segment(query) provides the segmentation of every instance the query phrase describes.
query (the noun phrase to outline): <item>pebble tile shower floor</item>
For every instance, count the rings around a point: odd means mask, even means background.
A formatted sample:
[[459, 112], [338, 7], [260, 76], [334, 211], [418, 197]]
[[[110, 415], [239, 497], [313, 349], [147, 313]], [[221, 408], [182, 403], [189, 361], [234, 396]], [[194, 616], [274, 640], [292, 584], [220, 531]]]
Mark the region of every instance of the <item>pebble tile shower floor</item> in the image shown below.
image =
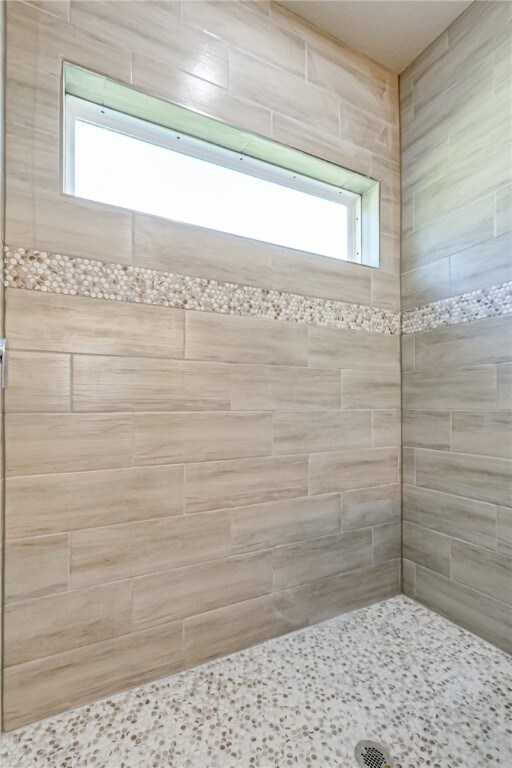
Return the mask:
[[128, 691], [4, 735], [0, 755], [2, 768], [48, 767], [57, 768], [211, 768], [351, 768], [356, 765], [353, 748], [361, 739], [371, 739], [388, 746], [396, 768], [479, 768], [512, 765], [512, 732], [510, 694], [512, 683], [512, 663], [509, 656], [402, 595], [277, 639], [217, 661]]

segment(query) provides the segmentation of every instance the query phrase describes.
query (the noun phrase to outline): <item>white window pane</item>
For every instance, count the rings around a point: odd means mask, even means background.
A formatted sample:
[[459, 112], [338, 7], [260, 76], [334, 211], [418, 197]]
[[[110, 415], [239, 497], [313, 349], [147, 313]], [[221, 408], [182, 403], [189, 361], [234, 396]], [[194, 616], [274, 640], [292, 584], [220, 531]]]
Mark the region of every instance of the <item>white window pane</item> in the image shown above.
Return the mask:
[[345, 205], [225, 167], [80, 120], [75, 119], [75, 195], [82, 197], [171, 219], [340, 259], [348, 259], [347, 239], [348, 211]]

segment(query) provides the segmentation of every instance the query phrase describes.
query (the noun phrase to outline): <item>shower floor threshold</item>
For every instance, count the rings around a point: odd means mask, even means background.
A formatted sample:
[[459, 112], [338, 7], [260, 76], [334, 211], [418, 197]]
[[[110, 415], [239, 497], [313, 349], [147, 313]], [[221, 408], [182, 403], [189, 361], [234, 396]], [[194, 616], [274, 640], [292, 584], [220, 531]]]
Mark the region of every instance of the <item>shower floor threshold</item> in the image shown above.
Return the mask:
[[512, 746], [506, 689], [512, 684], [512, 661], [506, 654], [413, 601], [399, 596], [262, 644], [220, 660], [112, 696], [19, 729], [1, 737], [0, 762], [3, 768], [248, 768], [351, 768], [357, 765], [353, 750], [359, 740], [370, 739], [385, 745], [393, 758], [393, 768], [479, 768], [512, 765]]

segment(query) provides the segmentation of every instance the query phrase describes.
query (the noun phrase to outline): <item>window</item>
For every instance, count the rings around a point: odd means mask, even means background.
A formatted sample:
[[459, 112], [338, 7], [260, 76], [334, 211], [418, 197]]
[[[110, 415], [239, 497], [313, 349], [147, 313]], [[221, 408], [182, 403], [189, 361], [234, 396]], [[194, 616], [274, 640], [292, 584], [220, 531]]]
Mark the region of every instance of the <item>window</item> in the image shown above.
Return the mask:
[[[65, 63], [65, 105], [64, 192], [75, 196], [140, 212], [332, 258], [374, 265], [375, 257], [365, 258], [361, 235], [366, 198], [377, 183], [321, 160], [152, 97]], [[96, 77], [115, 88], [110, 101], [116, 106], [120, 100], [124, 109], [114, 109], [105, 97], [110, 89], [102, 87], [99, 102], [91, 101]], [[75, 83], [83, 77], [82, 72], [87, 78], [83, 95]], [[116, 99], [116, 88], [129, 92]], [[128, 99], [134, 93], [133, 105]]]

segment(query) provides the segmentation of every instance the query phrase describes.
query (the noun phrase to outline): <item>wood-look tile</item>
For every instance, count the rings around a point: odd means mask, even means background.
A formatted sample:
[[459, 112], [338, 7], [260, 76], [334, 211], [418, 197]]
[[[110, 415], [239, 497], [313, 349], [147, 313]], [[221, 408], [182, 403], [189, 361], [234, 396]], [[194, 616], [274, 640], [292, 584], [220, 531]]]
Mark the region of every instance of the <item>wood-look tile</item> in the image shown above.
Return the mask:
[[400, 312], [400, 283], [397, 275], [388, 273], [374, 268], [371, 273], [371, 306], [387, 308], [395, 312]]
[[134, 414], [134, 465], [171, 464], [181, 462], [191, 462], [241, 458], [268, 455], [272, 453], [272, 415], [268, 413], [246, 413], [190, 412], [186, 413]]
[[307, 340], [308, 326], [287, 322], [194, 312], [186, 312], [186, 344], [185, 357], [189, 359], [246, 363], [256, 363], [286, 365], [307, 365]]
[[83, 356], [75, 355], [73, 361], [73, 410], [79, 411], [204, 411], [229, 410], [231, 381], [229, 366], [220, 364], [137, 357]]
[[401, 340], [401, 354], [402, 370], [403, 372], [414, 371], [415, 367], [415, 333], [402, 335]]
[[505, 603], [512, 604], [512, 594], [511, 571], [512, 562], [510, 557], [454, 540], [452, 544], [452, 578], [456, 581], [490, 596]]
[[416, 577], [416, 564], [409, 560], [403, 558], [402, 565], [402, 589], [404, 594], [414, 599], [416, 592], [416, 587], [415, 583]]
[[21, 414], [11, 413], [6, 416], [5, 428], [6, 450], [6, 476], [14, 476], [79, 471], [130, 466], [132, 462], [132, 436], [133, 426], [131, 414]]
[[482, 547], [494, 549], [496, 540], [496, 507], [491, 504], [452, 494], [439, 492], [435, 490], [403, 484], [403, 518], [407, 521], [451, 537], [467, 541]]
[[231, 88], [234, 93], [276, 111], [297, 119], [316, 128], [321, 129], [338, 136], [338, 108], [337, 103], [330, 94], [294, 76], [251, 57], [233, 48], [230, 55]]
[[6, 62], [6, 112], [9, 116], [9, 120], [14, 124], [56, 135], [60, 133], [60, 78], [29, 66], [25, 66], [19, 62], [14, 62], [10, 56]]
[[401, 411], [397, 409], [395, 410], [372, 410], [372, 448], [393, 446], [401, 444]]
[[272, 557], [270, 551], [266, 551], [193, 566], [141, 577], [133, 580], [134, 596], [133, 620], [135, 629], [142, 629], [175, 620], [192, 616], [263, 595], [272, 591]]
[[184, 312], [165, 308], [87, 298], [9, 289], [6, 296], [6, 330], [12, 349], [16, 349], [114, 355], [134, 355], [158, 357], [183, 357], [184, 333]]
[[205, 511], [211, 509], [231, 508], [262, 502], [306, 496], [308, 492], [308, 463], [307, 456], [293, 456], [289, 457], [274, 457], [198, 463], [186, 467], [185, 511], [189, 513]]
[[156, 467], [132, 468], [8, 478], [6, 482], [6, 538], [14, 539], [26, 536], [36, 536], [177, 515], [183, 513], [183, 466], [160, 466]]
[[512, 280], [512, 236], [510, 232], [450, 256], [450, 294], [454, 296], [462, 293], [479, 290]]
[[43, 537], [29, 538], [7, 543], [5, 547], [5, 602], [28, 599], [68, 590], [69, 575], [69, 540], [67, 535], [56, 535]]
[[36, 600], [30, 600], [9, 605], [6, 610], [5, 619], [5, 663], [7, 667], [66, 651], [128, 633], [131, 627], [132, 601], [132, 586], [128, 581], [75, 592], [69, 592]]
[[504, 363], [498, 366], [498, 408], [512, 410], [512, 362], [510, 363]]
[[497, 551], [512, 558], [512, 508], [499, 506], [497, 509]]
[[402, 524], [403, 552], [404, 557], [414, 562], [444, 575], [450, 576], [451, 539], [429, 529], [407, 522]]
[[371, 301], [371, 269], [358, 264], [353, 264], [335, 259], [306, 253], [282, 250], [273, 254], [273, 288], [278, 290], [354, 303], [359, 303], [369, 305]]
[[69, 12], [70, 0], [22, 0], [24, 1], [40, 10], [69, 21]]
[[310, 364], [316, 367], [328, 367], [352, 369], [364, 369], [397, 368], [399, 364], [399, 338], [395, 336], [340, 329], [329, 329], [316, 326], [309, 326], [309, 334]]
[[[497, 400], [497, 376], [496, 365], [483, 365], [482, 366], [423, 369], [404, 373], [402, 379], [403, 408], [407, 410], [448, 410], [466, 409], [495, 410]], [[423, 352], [426, 348], [420, 333], [416, 341], [417, 349], [420, 342]]]
[[73, 589], [115, 580], [128, 578], [204, 561], [226, 557], [229, 552], [229, 520], [227, 514], [181, 516], [71, 532], [71, 585]]
[[402, 430], [403, 444], [412, 447], [429, 448], [443, 450], [450, 450], [451, 444], [451, 415], [449, 411], [404, 410], [402, 417]]
[[339, 372], [331, 369], [319, 369], [294, 366], [271, 366], [237, 365], [231, 367], [231, 410], [274, 410], [286, 412], [320, 411], [340, 408], [340, 392], [341, 386]]
[[12, 350], [9, 356], [9, 384], [5, 394], [5, 409], [6, 413], [21, 412], [65, 412], [70, 410], [71, 404], [70, 392], [71, 386], [71, 356], [47, 353], [27, 352]]
[[310, 493], [315, 494], [349, 490], [387, 484], [392, 484], [398, 482], [398, 448], [380, 448], [364, 450], [351, 450], [329, 453], [315, 453], [310, 456]]
[[339, 533], [341, 522], [341, 506], [339, 494], [293, 499], [256, 504], [232, 509], [230, 514], [232, 547], [234, 552], [239, 553], [270, 548], [303, 540]]
[[12, 729], [71, 708], [103, 696], [175, 673], [182, 668], [182, 627], [180, 621], [150, 630], [133, 633], [124, 637], [111, 639], [10, 668], [5, 672], [5, 728]]
[[395, 524], [400, 521], [401, 497], [401, 489], [399, 484], [393, 484], [342, 492], [342, 526], [343, 530], [362, 528], [383, 524]]
[[402, 445], [402, 482], [414, 485], [416, 482], [416, 452], [414, 448], [404, 447]]
[[416, 599], [455, 622], [504, 649], [510, 653], [512, 646], [510, 639], [512, 635], [512, 612], [508, 606], [481, 593], [425, 568], [416, 566]]
[[512, 461], [504, 459], [459, 453], [451, 453], [416, 449], [416, 484], [425, 487], [499, 505], [512, 506]]
[[201, 227], [176, 222], [153, 216], [134, 214], [134, 263], [141, 267], [265, 288], [272, 287], [272, 253], [276, 247], [265, 243]]
[[497, 237], [511, 231], [512, 227], [510, 212], [512, 205], [512, 192], [509, 184], [495, 194], [495, 233]]
[[400, 560], [396, 560], [348, 573], [334, 576], [318, 580], [309, 585], [310, 598], [311, 622], [323, 621], [356, 608], [386, 599], [400, 592]]
[[[340, 105], [340, 133], [341, 137], [353, 143], [361, 146], [371, 152], [384, 157], [391, 155], [396, 158], [398, 152], [398, 133], [397, 126], [375, 115], [367, 112], [360, 108], [358, 101], [352, 102], [341, 100]], [[374, 163], [375, 154], [371, 160]]]
[[378, 371], [366, 370], [342, 370], [342, 407], [349, 409], [371, 408], [378, 409], [396, 409], [400, 407], [400, 370], [382, 370]]
[[394, 523], [381, 525], [373, 527], [372, 532], [373, 563], [375, 565], [382, 562], [401, 558], [401, 525], [399, 521]]
[[472, 411], [462, 411], [454, 412], [452, 418], [453, 450], [458, 452], [500, 457], [512, 459], [512, 411], [503, 410], [486, 412]]
[[358, 531], [353, 531], [315, 539], [310, 539], [295, 543], [278, 547], [273, 550], [274, 588], [280, 590], [361, 568], [367, 567], [372, 564], [372, 539], [370, 529]]
[[449, 260], [445, 257], [402, 274], [402, 309], [410, 309], [446, 298], [450, 295], [450, 283]]
[[371, 447], [371, 411], [332, 411], [305, 413], [287, 413], [275, 412], [273, 418], [273, 454], [311, 453], [309, 452], [343, 450], [350, 446], [354, 448], [366, 448]]
[[28, 190], [30, 195], [36, 195], [39, 190], [46, 190], [55, 194], [60, 192], [59, 134], [55, 135], [34, 129], [7, 122], [5, 132], [6, 155], [5, 170], [7, 192], [19, 186], [22, 190]]
[[512, 316], [504, 316], [479, 320], [450, 326], [416, 334], [416, 369], [479, 365], [505, 362], [509, 362], [512, 356]]

